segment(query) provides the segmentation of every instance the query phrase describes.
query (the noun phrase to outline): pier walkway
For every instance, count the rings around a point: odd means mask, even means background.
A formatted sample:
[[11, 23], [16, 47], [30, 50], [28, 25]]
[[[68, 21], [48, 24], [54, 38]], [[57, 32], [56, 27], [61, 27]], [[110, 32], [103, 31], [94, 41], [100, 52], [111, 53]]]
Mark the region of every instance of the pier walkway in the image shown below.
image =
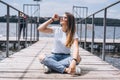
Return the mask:
[[53, 45], [52, 41], [54, 40], [51, 38], [42, 38], [42, 39], [34, 44], [12, 55], [8, 58], [5, 59], [0, 62], [0, 80], [120, 80], [120, 70], [114, 67], [108, 63], [107, 63], [103, 61], [98, 57], [95, 56], [89, 52], [81, 48], [79, 48], [82, 59], [81, 64], [80, 62], [79, 66], [82, 70], [82, 74], [79, 76], [74, 76], [74, 77], [68, 74], [52, 73], [48, 74], [44, 74], [43, 72], [42, 65], [39, 63], [38, 56], [40, 54], [48, 53], [48, 55], [51, 51]]

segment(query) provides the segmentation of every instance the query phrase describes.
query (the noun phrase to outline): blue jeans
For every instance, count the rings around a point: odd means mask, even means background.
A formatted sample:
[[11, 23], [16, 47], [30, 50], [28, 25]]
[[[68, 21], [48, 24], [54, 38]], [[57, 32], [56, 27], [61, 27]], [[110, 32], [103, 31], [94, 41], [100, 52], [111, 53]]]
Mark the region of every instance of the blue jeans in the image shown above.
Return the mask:
[[73, 59], [70, 54], [59, 54], [61, 53], [57, 54], [58, 53], [54, 54], [56, 53], [52, 54], [54, 53], [47, 55], [46, 56], [41, 62], [41, 63], [45, 65], [49, 68], [55, 71], [62, 73], [64, 73], [65, 68], [69, 67], [70, 63], [72, 60]]

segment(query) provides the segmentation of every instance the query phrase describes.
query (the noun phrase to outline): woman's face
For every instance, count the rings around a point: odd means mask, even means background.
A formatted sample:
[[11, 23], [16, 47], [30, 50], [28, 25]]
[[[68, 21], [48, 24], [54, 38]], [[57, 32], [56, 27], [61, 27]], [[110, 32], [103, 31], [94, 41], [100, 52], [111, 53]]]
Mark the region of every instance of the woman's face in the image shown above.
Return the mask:
[[62, 25], [63, 31], [66, 31], [67, 27], [67, 21], [68, 23], [67, 15], [65, 13], [64, 15], [60, 17], [60, 24]]

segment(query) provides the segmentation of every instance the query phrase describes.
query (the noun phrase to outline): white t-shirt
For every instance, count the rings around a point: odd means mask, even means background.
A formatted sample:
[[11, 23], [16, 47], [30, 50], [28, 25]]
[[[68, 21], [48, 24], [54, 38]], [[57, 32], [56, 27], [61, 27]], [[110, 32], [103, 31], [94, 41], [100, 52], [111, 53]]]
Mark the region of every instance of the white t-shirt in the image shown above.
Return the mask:
[[[68, 48], [65, 46], [66, 38], [66, 33], [62, 31], [62, 27], [52, 27], [54, 36], [54, 45], [52, 51], [54, 53], [60, 53], [69, 54], [70, 52], [70, 48]], [[78, 38], [78, 36], [76, 32], [75, 31], [74, 39]]]

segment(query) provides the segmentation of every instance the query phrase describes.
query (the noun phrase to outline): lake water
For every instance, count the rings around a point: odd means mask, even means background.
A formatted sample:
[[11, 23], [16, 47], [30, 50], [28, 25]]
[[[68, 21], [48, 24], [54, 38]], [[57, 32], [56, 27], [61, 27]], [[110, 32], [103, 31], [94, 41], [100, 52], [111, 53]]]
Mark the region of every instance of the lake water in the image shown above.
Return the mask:
[[[107, 39], [113, 39], [114, 37], [113, 38], [114, 34], [114, 30], [115, 32], [115, 39], [120, 39], [120, 27], [119, 26], [114, 28], [114, 26], [112, 27], [107, 27], [106, 36]], [[10, 23], [10, 27], [9, 34], [10, 32], [10, 37], [14, 37], [18, 35], [18, 24], [14, 23]], [[103, 38], [103, 32], [104, 34], [103, 27], [104, 26], [95, 26], [95, 31], [94, 29], [95, 33], [95, 38], [101, 38], [99, 39]], [[0, 23], [0, 38], [2, 36], [6, 36], [6, 23]], [[92, 36], [92, 29], [91, 25], [88, 25], [87, 30], [87, 38], [91, 38]], [[40, 33], [40, 37], [47, 36], [47, 37], [51, 37], [53, 35]], [[28, 36], [30, 36], [31, 32], [30, 34], [31, 28], [31, 24], [28, 24]], [[82, 31], [82, 37], [84, 37], [85, 33], [85, 28], [83, 24]], [[80, 35], [80, 27], [77, 28], [78, 34], [79, 37]], [[32, 27], [32, 33], [33, 33], [35, 29], [36, 27], [35, 28], [33, 24]], [[61, 25], [51, 24], [53, 25], [49, 25], [52, 26], [59, 26]], [[31, 35], [33, 36], [35, 34]]]
[[[113, 39], [114, 37], [115, 34], [115, 39], [120, 39], [120, 27], [119, 26], [117, 27], [112, 26], [114, 27], [107, 27], [107, 30], [106, 35], [107, 39]], [[120, 69], [120, 57], [116, 58], [110, 56], [112, 55], [107, 55], [106, 57], [106, 61], [110, 63], [114, 66]], [[10, 23], [10, 29], [9, 34], [10, 32], [10, 37], [14, 37], [18, 36], [18, 24], [14, 23]], [[104, 34], [103, 27], [104, 26], [95, 26], [95, 31], [94, 29], [95, 33], [95, 38], [101, 38], [99, 39], [103, 38], [103, 32]], [[0, 23], [0, 37], [5, 37], [6, 35], [6, 23]], [[87, 38], [91, 38], [92, 34], [92, 29], [91, 25], [88, 25], [87, 30]], [[33, 31], [37, 28], [36, 27], [35, 28], [33, 24], [32, 26], [32, 30], [31, 28], [31, 24], [28, 24], [28, 36], [30, 36], [31, 32], [30, 34], [31, 29], [33, 34], [35, 32]], [[40, 37], [44, 37], [44, 36], [48, 37], [52, 37], [54, 35], [40, 33]], [[5, 52], [1, 51], [0, 52], [0, 59], [3, 59], [5, 56]], [[85, 28], [83, 24], [82, 33], [82, 37], [84, 37], [85, 32]], [[79, 37], [80, 35], [80, 27], [77, 28], [78, 34]], [[59, 26], [60, 28], [60, 25], [53, 24], [51, 25], [49, 26]], [[12, 54], [16, 52], [11, 51], [10, 53]], [[34, 35], [35, 34], [31, 35], [34, 36]], [[98, 56], [101, 57], [101, 55]]]

